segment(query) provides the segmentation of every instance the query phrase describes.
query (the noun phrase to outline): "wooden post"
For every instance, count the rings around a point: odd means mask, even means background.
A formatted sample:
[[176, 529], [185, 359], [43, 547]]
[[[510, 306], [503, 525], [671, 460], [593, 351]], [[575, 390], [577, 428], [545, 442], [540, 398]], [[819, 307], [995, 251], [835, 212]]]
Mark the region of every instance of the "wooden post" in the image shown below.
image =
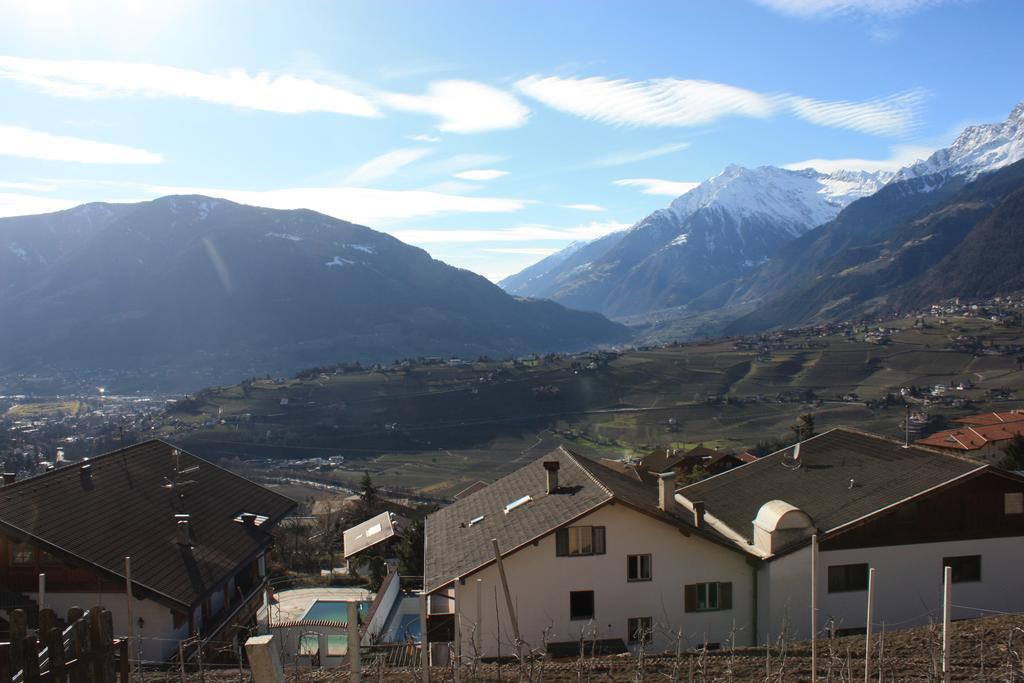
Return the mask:
[[119, 643], [119, 647], [120, 665], [119, 669], [120, 677], [120, 683], [129, 683], [130, 679], [130, 655], [131, 649], [127, 640], [122, 639]]
[[46, 577], [45, 573], [40, 573], [38, 576], [38, 598], [37, 602], [40, 609], [46, 608]]
[[942, 643], [942, 670], [944, 683], [949, 683], [951, 666], [950, 661], [950, 640], [951, 600], [952, 568], [945, 565], [944, 570], [943, 599], [943, 620]]
[[810, 554], [811, 552], [810, 587], [811, 621], [810, 622], [811, 662], [811, 683], [816, 683], [817, 677], [817, 586], [818, 560], [818, 539], [817, 534], [813, 534], [811, 539]]
[[462, 649], [461, 622], [460, 615], [459, 588], [461, 579], [457, 577], [454, 582], [453, 587], [454, 632], [454, 658], [453, 673], [454, 683], [461, 683]]
[[10, 665], [11, 661], [11, 651], [12, 649], [9, 643], [0, 643], [0, 683], [11, 683], [11, 674], [12, 674]]
[[39, 617], [38, 632], [40, 636], [40, 642], [45, 644], [45, 638], [49, 631], [57, 622], [56, 614], [52, 610], [43, 608], [39, 612]]
[[37, 639], [32, 634], [24, 638], [22, 642], [23, 672], [23, 681], [26, 683], [37, 683], [40, 679], [39, 662], [38, 655], [39, 651]]
[[350, 662], [350, 681], [353, 683], [360, 683], [361, 672], [360, 641], [358, 615], [358, 603], [351, 601], [347, 603], [347, 652]]
[[521, 660], [522, 656], [522, 644], [516, 616], [506, 575], [505, 573], [497, 539], [492, 539], [492, 544], [499, 573], [500, 578], [504, 592], [506, 604], [513, 630], [515, 641], [517, 657]]
[[[127, 633], [129, 641], [128, 652], [132, 654], [138, 653], [137, 657], [139, 661], [140, 681], [141, 679], [141, 650], [135, 637], [135, 623], [133, 613], [133, 601], [132, 579], [131, 556], [124, 557], [126, 584], [126, 601], [128, 624], [128, 629]], [[129, 671], [131, 666], [129, 658]]]
[[865, 657], [865, 668], [864, 677], [865, 683], [870, 683], [871, 673], [872, 640], [873, 628], [875, 580], [876, 568], [870, 568], [868, 578], [868, 596], [866, 626]]
[[90, 611], [90, 638], [93, 655], [92, 660], [92, 682], [97, 683], [112, 683], [114, 679], [113, 660], [113, 642], [112, 615], [101, 606], [95, 606]]
[[25, 611], [21, 609], [16, 609], [11, 612], [10, 629], [10, 667], [12, 675], [20, 671], [24, 668], [24, 651], [23, 644], [27, 634], [27, 619]]
[[180, 683], [186, 683], [185, 661], [183, 641], [179, 641], [178, 644], [179, 669], [180, 677]]
[[424, 592], [421, 596], [420, 614], [421, 628], [421, 655], [422, 683], [430, 683], [430, 648], [428, 624], [428, 605], [429, 595]]
[[51, 683], [67, 683], [67, 675], [63, 642], [63, 635], [62, 630], [58, 627], [52, 627], [46, 635], [46, 642], [49, 658], [49, 663], [50, 679]]

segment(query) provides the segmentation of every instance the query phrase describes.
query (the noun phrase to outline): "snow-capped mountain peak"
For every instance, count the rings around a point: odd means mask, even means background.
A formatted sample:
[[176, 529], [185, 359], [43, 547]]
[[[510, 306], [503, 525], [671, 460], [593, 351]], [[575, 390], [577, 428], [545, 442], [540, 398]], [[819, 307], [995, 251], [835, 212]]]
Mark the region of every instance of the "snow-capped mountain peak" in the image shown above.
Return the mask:
[[975, 125], [965, 128], [950, 147], [938, 150], [925, 160], [917, 162], [899, 171], [894, 178], [898, 181], [937, 175], [943, 178], [955, 176], [965, 176], [967, 180], [972, 180], [982, 173], [995, 170], [1024, 159], [1024, 100], [1015, 106], [1006, 120], [1000, 123]]

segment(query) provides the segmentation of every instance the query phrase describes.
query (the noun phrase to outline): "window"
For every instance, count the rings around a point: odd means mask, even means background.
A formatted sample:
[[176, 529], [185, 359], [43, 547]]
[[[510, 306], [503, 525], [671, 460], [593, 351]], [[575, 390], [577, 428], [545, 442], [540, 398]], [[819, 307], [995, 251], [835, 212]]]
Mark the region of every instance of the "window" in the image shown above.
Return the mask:
[[347, 634], [342, 634], [340, 635], [327, 635], [327, 656], [338, 657], [347, 655]]
[[556, 556], [575, 556], [605, 554], [605, 526], [580, 526], [560, 529], [556, 531]]
[[47, 566], [58, 566], [63, 564], [61, 559], [45, 551], [40, 551], [40, 564]]
[[861, 591], [866, 590], [868, 586], [869, 565], [865, 563], [860, 564], [828, 566], [828, 593]]
[[685, 612], [690, 612], [724, 610], [732, 609], [731, 582], [709, 582], [707, 583], [689, 584], [684, 587]]
[[1004, 494], [1004, 513], [1008, 515], [1013, 514], [1024, 514], [1024, 492], [1012, 492]]
[[653, 621], [652, 617], [637, 617], [627, 619], [627, 631], [629, 643], [647, 643], [651, 642], [653, 630]]
[[10, 561], [12, 565], [35, 565], [35, 548], [26, 544], [12, 544], [10, 552]]
[[949, 557], [943, 558], [942, 567], [950, 566], [952, 570], [952, 582], [956, 583], [981, 581], [981, 555], [973, 555], [971, 556], [965, 556]]
[[652, 557], [651, 554], [627, 555], [627, 581], [650, 581], [652, 577], [651, 569]]
[[570, 594], [570, 620], [586, 620], [593, 619], [594, 615], [594, 591], [572, 591]]

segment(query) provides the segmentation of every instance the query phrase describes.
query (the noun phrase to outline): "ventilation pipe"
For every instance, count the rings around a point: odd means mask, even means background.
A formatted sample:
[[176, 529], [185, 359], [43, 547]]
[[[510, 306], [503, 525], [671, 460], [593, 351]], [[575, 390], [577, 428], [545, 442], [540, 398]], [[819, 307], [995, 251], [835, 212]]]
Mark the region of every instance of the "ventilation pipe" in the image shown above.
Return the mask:
[[557, 490], [559, 485], [558, 480], [558, 475], [560, 464], [558, 461], [546, 461], [542, 463], [546, 473], [546, 491], [548, 495], [555, 493]]
[[241, 518], [243, 525], [250, 527], [255, 527], [257, 515], [255, 513], [245, 512], [241, 514]]
[[674, 483], [677, 475], [674, 471], [658, 474], [659, 479], [658, 483], [659, 491], [658, 508], [667, 513], [674, 513], [676, 508], [675, 491]]
[[4, 472], [2, 475], [3, 481], [3, 485], [7, 486], [15, 483], [17, 474], [14, 472]]
[[190, 518], [190, 514], [175, 514], [176, 523], [178, 535], [178, 543], [183, 546], [190, 547], [194, 545], [192, 537]]

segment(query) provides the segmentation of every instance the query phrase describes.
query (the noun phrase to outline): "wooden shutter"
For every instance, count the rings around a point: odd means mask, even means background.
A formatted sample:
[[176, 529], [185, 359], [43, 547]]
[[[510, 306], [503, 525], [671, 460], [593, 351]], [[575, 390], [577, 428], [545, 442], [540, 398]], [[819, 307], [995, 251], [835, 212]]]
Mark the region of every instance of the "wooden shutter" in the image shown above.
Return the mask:
[[684, 585], [684, 607], [686, 612], [693, 612], [697, 611], [697, 585], [695, 584]]
[[568, 528], [562, 528], [557, 530], [556, 531], [556, 556], [567, 556], [569, 553]]
[[605, 526], [595, 526], [593, 529], [593, 554], [598, 555], [605, 554], [606, 550], [605, 537]]
[[719, 591], [719, 609], [726, 610], [732, 609], [732, 582], [718, 583]]

